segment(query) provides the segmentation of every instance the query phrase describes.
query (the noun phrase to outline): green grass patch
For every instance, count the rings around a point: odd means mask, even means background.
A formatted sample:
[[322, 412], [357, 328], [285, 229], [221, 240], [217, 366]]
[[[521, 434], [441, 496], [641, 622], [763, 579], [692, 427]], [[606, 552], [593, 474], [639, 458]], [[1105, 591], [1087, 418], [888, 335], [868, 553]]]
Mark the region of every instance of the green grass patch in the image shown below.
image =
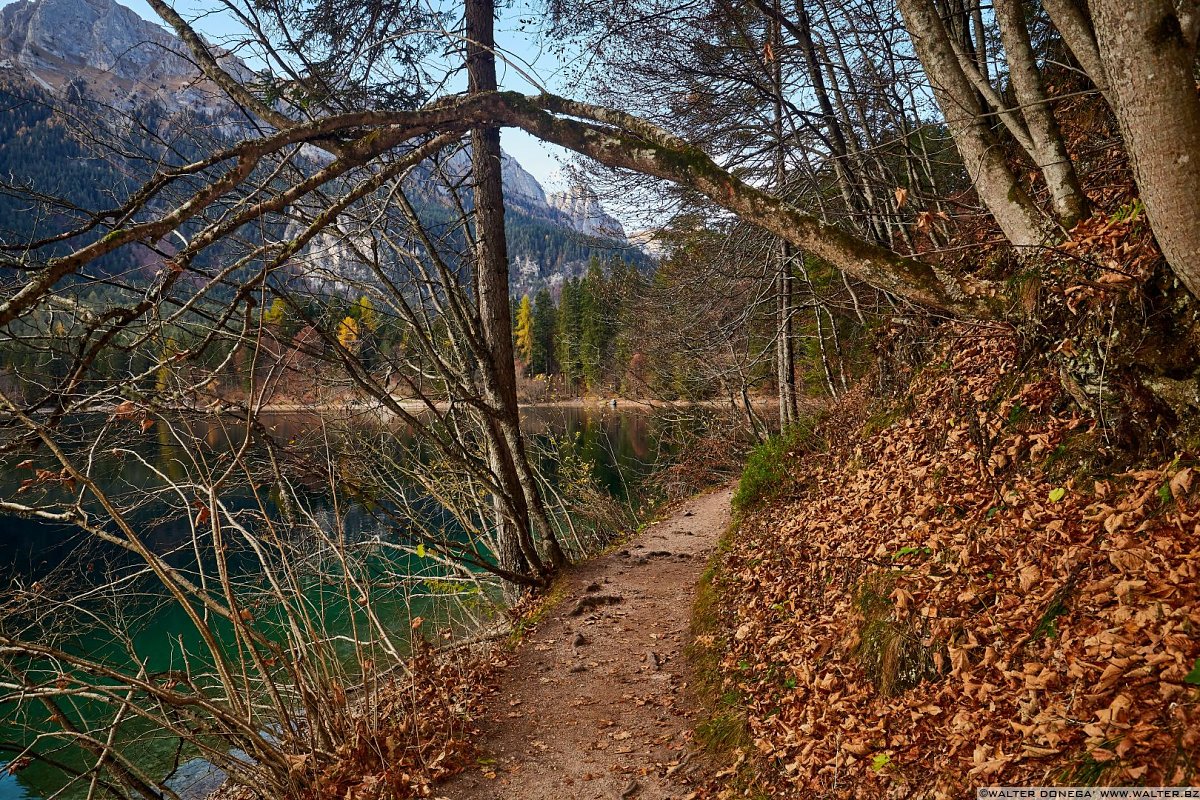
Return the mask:
[[802, 453], [818, 451], [823, 445], [816, 433], [817, 420], [806, 420], [788, 428], [780, 434], [772, 437], [754, 447], [748, 455], [745, 466], [732, 500], [732, 506], [735, 512], [742, 513], [795, 487], [796, 482], [790, 468], [794, 460]]
[[690, 630], [691, 641], [684, 650], [695, 672], [694, 687], [699, 698], [708, 712], [696, 728], [696, 740], [705, 749], [720, 754], [728, 754], [749, 744], [749, 733], [739, 693], [724, 690], [721, 668], [725, 642], [720, 606], [720, 594], [717, 584], [721, 560], [729, 548], [731, 532], [723, 537], [700, 579], [693, 607]]
[[864, 424], [863, 431], [864, 437], [869, 437], [889, 428], [899, 421], [911, 415], [915, 409], [915, 401], [910, 393], [901, 401], [871, 415]]
[[511, 649], [518, 646], [526, 634], [533, 629], [555, 608], [566, 598], [568, 583], [564, 576], [559, 575], [536, 601], [532, 608], [517, 619], [514, 623], [507, 639], [507, 646]]
[[685, 653], [694, 669], [695, 677], [693, 683], [701, 700], [709, 707], [719, 706], [724, 702], [722, 685], [721, 662], [725, 647], [724, 634], [720, 606], [720, 592], [717, 584], [721, 561], [731, 547], [732, 527], [720, 540], [699, 580], [693, 605], [690, 627], [690, 641], [685, 648]]
[[1102, 439], [1098, 433], [1084, 431], [1072, 433], [1045, 458], [1042, 466], [1047, 482], [1055, 484], [1064, 484], [1073, 480], [1083, 486], [1091, 486], [1092, 480], [1098, 476], [1105, 474], [1107, 459]]
[[[1121, 765], [1121, 759], [1117, 758], [1101, 762], [1096, 760], [1090, 751], [1075, 756], [1070, 763], [1060, 774], [1061, 785], [1090, 787], [1103, 785], [1114, 768]], [[1102, 744], [1106, 748], [1114, 746], [1118, 740], [1112, 740]]]
[[[691, 688], [702, 710], [694, 734], [696, 743], [717, 760], [728, 763], [735, 759], [738, 752], [752, 750], [752, 742], [740, 692], [725, 690], [723, 684], [722, 661], [726, 648], [721, 606], [721, 563], [731, 546], [735, 528], [731, 527], [723, 536], [700, 578], [693, 606], [690, 630], [691, 640], [684, 650], [693, 671]], [[771, 796], [762, 791], [753, 759], [742, 759], [726, 785], [738, 796], [766, 800]]]
[[750, 744], [747, 722], [744, 713], [737, 709], [731, 707], [715, 710], [697, 725], [695, 735], [696, 742], [707, 750], [721, 754], [729, 753]]
[[1037, 625], [1031, 635], [1030, 642], [1034, 642], [1046, 638], [1057, 638], [1058, 633], [1057, 626], [1057, 619], [1068, 612], [1068, 603], [1073, 584], [1069, 582], [1053, 594]]

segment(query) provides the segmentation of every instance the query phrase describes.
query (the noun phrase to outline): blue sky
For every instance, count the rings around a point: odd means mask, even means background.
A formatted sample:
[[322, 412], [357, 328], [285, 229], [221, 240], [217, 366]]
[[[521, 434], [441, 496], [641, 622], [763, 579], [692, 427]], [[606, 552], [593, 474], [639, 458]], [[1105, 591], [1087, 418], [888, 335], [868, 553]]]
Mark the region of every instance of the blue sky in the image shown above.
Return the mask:
[[[521, 31], [521, 19], [537, 19], [542, 13], [535, 0], [515, 0], [503, 10], [497, 24], [497, 43], [502, 59], [510, 59], [513, 66], [498, 65], [501, 88], [532, 93], [537, 90], [520, 72], [527, 73], [550, 91], [564, 92], [561, 73], [563, 66], [553, 52], [540, 47], [535, 33]], [[560, 170], [560, 159], [565, 157], [566, 151], [554, 145], [548, 145], [520, 130], [506, 129], [502, 134], [502, 147], [512, 155], [548, 190], [561, 190], [565, 187]], [[231, 32], [234, 23], [213, 14], [200, 20], [195, 24], [200, 31], [216, 39]], [[173, 5], [186, 18], [191, 19], [204, 9], [214, 6], [201, 0], [174, 0]], [[149, 21], [161, 24], [157, 16], [144, 0], [116, 0]]]

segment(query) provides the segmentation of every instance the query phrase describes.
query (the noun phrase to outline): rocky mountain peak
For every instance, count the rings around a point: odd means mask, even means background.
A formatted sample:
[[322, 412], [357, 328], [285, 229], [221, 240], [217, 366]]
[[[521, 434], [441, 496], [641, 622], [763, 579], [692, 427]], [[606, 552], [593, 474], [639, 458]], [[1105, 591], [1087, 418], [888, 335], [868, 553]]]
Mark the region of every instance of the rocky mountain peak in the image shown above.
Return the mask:
[[547, 198], [548, 205], [565, 216], [570, 225], [577, 231], [585, 235], [606, 238], [625, 240], [626, 236], [623, 227], [619, 221], [605, 211], [595, 191], [585, 184], [575, 184], [564, 192], [550, 194]]
[[97, 70], [114, 72], [121, 77], [132, 78], [155, 66], [155, 62], [179, 60], [169, 50], [172, 38], [164, 30], [143, 20], [132, 11], [109, 0], [19, 0], [0, 9], [0, 48], [16, 62], [29, 68], [58, 71], [65, 67], [85, 65]]
[[547, 206], [547, 197], [543, 188], [533, 175], [526, 171], [515, 158], [506, 153], [502, 153], [501, 171], [506, 200], [535, 208]]

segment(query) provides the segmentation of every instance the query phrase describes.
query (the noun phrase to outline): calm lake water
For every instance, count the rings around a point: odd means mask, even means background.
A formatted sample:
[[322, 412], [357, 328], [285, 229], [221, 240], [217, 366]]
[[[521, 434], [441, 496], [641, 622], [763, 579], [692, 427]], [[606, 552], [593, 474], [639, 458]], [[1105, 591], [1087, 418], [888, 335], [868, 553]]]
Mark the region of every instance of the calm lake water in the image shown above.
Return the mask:
[[[698, 426], [697, 422], [625, 410], [569, 407], [525, 409], [522, 426], [538, 445], [561, 447], [567, 442], [573, 456], [590, 467], [598, 483], [612, 498], [635, 507], [647, 499], [644, 480], [669, 461], [677, 442]], [[0, 515], [0, 584], [60, 577], [65, 571], [90, 571], [94, 560], [106, 555], [76, 529]], [[134, 649], [150, 671], [167, 669], [182, 649], [200, 645], [181, 608], [158, 597], [147, 597], [122, 610], [129, 615]], [[180, 447], [163, 434], [142, 436], [136, 446], [144, 463], [129, 458], [99, 477], [105, 488], [117, 494], [137, 493], [155, 481], [154, 469], [169, 476], [179, 469]], [[0, 751], [0, 800], [83, 797], [82, 788], [63, 791], [64, 773], [37, 761], [12, 776], [3, 771], [5, 753]], [[332, 499], [317, 485], [310, 486], [305, 499], [315, 517], [337, 518], [349, 537], [379, 536], [377, 516], [353, 504], [335, 509]], [[189, 521], [181, 514], [166, 513], [160, 508], [138, 512], [139, 533], [158, 553], [177, 546], [190, 535]], [[139, 766], [158, 778], [167, 775], [181, 759], [177, 741], [164, 737], [138, 747]], [[413, 616], [437, 613], [398, 593], [375, 604], [397, 637], [403, 637]], [[12, 707], [0, 706], [0, 743], [10, 747], [31, 735], [23, 729], [40, 727], [37, 719]], [[102, 638], [81, 634], [72, 643], [95, 657], [119, 660], [129, 656]], [[281, 416], [266, 421], [279, 435], [299, 435], [313, 427], [312, 418]], [[214, 426], [199, 437], [214, 458], [229, 445], [229, 436]], [[8, 498], [26, 475], [6, 463], [0, 477], [0, 491]], [[328, 601], [328, 625], [351, 619], [356, 610], [339, 607], [337, 596]], [[59, 757], [78, 764], [68, 751]], [[89, 708], [83, 704], [79, 713], [86, 717]], [[248, 500], [232, 498], [231, 504]]]

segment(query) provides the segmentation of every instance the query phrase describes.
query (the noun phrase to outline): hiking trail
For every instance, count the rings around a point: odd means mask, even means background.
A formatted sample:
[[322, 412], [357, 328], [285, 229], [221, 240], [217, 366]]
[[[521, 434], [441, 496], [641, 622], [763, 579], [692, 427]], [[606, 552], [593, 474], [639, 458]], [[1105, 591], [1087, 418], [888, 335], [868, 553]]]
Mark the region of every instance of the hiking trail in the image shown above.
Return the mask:
[[564, 597], [529, 631], [499, 675], [482, 717], [478, 761], [434, 790], [435, 797], [454, 799], [557, 800], [564, 798], [634, 798], [662, 800], [689, 796], [688, 775], [701, 768], [692, 754], [694, 700], [687, 689], [691, 676], [685, 655], [695, 591], [706, 562], [730, 522], [731, 487], [686, 500], [620, 548], [583, 563], [566, 575]]

